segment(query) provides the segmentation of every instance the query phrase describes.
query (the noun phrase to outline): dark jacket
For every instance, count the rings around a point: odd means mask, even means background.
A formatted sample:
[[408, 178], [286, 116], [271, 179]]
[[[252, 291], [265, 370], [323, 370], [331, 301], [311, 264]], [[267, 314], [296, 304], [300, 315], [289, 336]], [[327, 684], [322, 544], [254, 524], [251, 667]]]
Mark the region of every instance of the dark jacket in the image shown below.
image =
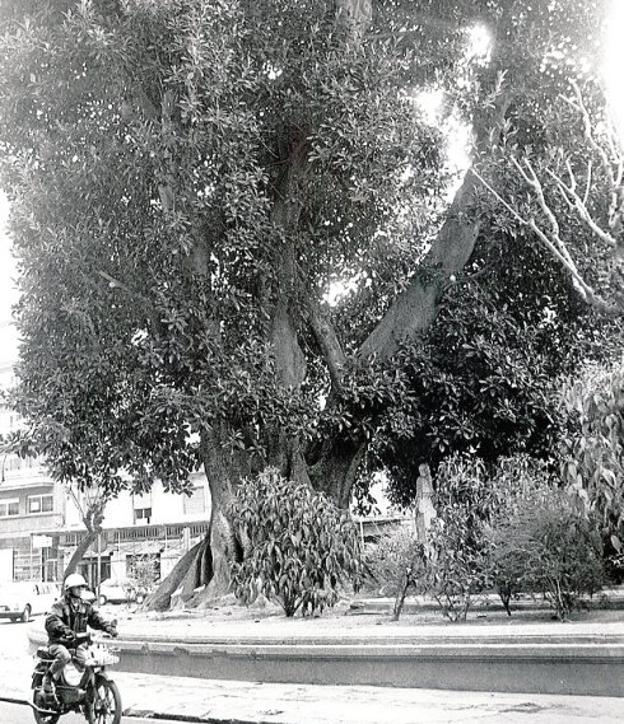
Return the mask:
[[114, 626], [101, 616], [99, 612], [90, 603], [72, 598], [68, 593], [54, 603], [47, 615], [45, 621], [45, 628], [48, 635], [50, 644], [66, 643], [72, 639], [74, 634], [87, 632], [87, 625], [94, 629], [102, 630], [110, 633]]

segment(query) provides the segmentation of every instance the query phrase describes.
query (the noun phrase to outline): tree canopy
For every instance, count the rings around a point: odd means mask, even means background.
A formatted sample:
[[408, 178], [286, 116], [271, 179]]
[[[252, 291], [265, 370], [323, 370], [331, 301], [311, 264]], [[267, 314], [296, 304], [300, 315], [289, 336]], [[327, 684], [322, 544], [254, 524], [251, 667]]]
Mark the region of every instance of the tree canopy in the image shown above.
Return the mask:
[[[451, 179], [444, 131], [428, 122], [417, 100], [423, 91], [439, 91], [448, 117], [471, 126], [474, 139], [473, 158], [481, 177], [510, 187], [500, 165], [501, 149], [510, 131], [521, 148], [546, 156], [559, 142], [551, 119], [553, 100], [594, 72], [581, 59], [594, 57], [601, 40], [603, 2], [502, 1], [298, 0], [147, 0], [19, 3], [6, 6], [0, 51], [0, 175], [11, 202], [11, 231], [19, 262], [22, 297], [16, 313], [22, 337], [17, 404], [31, 423], [57, 477], [116, 490], [128, 484], [146, 488], [156, 476], [170, 489], [184, 491], [191, 471], [203, 463], [210, 483], [213, 505], [210, 541], [214, 559], [234, 556], [227, 504], [240, 478], [274, 465], [288, 478], [314, 484], [345, 506], [377, 436], [394, 432], [388, 421], [409, 386], [411, 407], [446, 410], [457, 391], [442, 384], [449, 363], [457, 377], [478, 358], [484, 370], [458, 405], [466, 408], [482, 384], [503, 385], [506, 375], [505, 336], [515, 337], [511, 374], [520, 380], [517, 409], [535, 407], [536, 418], [549, 416], [533, 387], [559, 363], [540, 351], [539, 322], [529, 329], [512, 309], [525, 303], [520, 296], [497, 309], [482, 331], [484, 310], [511, 292], [452, 291], [459, 275], [488, 269], [465, 264], [496, 255], [474, 247], [497, 238], [513, 259], [529, 259], [530, 232], [514, 248], [515, 224], [474, 174], [466, 175], [449, 205]], [[543, 300], [555, 271], [539, 271], [522, 287]], [[471, 54], [471, 29], [485, 27], [492, 47], [484, 57]], [[326, 302], [331, 284], [349, 282], [354, 290], [335, 306]], [[495, 399], [478, 414], [500, 422], [506, 403]], [[574, 292], [568, 277], [558, 277], [559, 299]], [[510, 278], [519, 279], [522, 263], [509, 260]], [[506, 275], [507, 257], [499, 253], [496, 275]], [[426, 338], [443, 298], [446, 310]], [[413, 453], [428, 459], [433, 453], [419, 443]], [[227, 576], [217, 564], [208, 566], [216, 580]], [[436, 392], [421, 392], [428, 373]], [[454, 349], [452, 336], [476, 350]], [[519, 430], [509, 435], [526, 440], [535, 432]], [[415, 354], [424, 361], [406, 367]]]

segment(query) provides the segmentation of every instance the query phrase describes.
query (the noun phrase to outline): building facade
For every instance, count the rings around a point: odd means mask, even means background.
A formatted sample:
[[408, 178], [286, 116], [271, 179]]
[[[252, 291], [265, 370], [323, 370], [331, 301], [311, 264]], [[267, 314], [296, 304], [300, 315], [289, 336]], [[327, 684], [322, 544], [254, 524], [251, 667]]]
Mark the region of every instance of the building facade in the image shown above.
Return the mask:
[[[192, 477], [193, 491], [191, 496], [168, 493], [157, 480], [150, 493], [138, 496], [125, 491], [106, 505], [103, 532], [83, 557], [79, 570], [95, 589], [101, 581], [111, 578], [117, 581], [145, 577], [147, 568], [152, 574], [153, 583], [167, 575], [180, 557], [208, 531], [210, 513], [209, 492], [204, 473], [197, 473]], [[53, 540], [52, 548], [58, 551], [59, 558], [65, 566], [85, 533], [79, 510], [72, 499], [66, 503], [66, 514], [63, 524], [57, 529], [48, 529], [45, 534]]]
[[[209, 488], [204, 474], [198, 472], [192, 476], [192, 496], [169, 493], [157, 481], [149, 494], [137, 496], [125, 491], [106, 505], [102, 533], [87, 552], [79, 568], [94, 588], [104, 579], [124, 580], [145, 573], [146, 565], [153, 573], [154, 580], [164, 577], [173, 567], [180, 556], [207, 532], [210, 513]], [[86, 532], [80, 511], [81, 500], [73, 498], [63, 486], [50, 478], [40, 460], [4, 453], [0, 459], [0, 582], [16, 580], [61, 580], [65, 566]], [[5, 435], [18, 428], [19, 420], [14, 412], [5, 405], [0, 405], [0, 434]], [[6, 389], [13, 383], [12, 363], [0, 364], [0, 388]]]
[[[51, 480], [39, 462], [31, 458], [23, 459], [14, 454], [1, 453], [0, 462], [0, 582], [14, 580], [57, 580], [57, 551], [53, 550], [50, 540], [43, 535], [44, 531], [61, 525], [64, 518], [64, 497], [58, 486]], [[5, 435], [17, 429], [19, 422], [14, 411], [3, 404], [0, 408], [0, 434]], [[13, 382], [12, 364], [7, 361], [0, 364], [0, 388], [7, 389]], [[12, 330], [5, 325], [0, 328], [0, 344]]]

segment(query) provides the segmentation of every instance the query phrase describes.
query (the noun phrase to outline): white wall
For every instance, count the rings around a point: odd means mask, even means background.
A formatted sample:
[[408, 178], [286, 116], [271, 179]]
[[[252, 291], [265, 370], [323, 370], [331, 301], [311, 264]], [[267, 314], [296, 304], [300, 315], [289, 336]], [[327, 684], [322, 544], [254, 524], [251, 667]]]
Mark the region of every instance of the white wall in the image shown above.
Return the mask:
[[[109, 528], [134, 526], [134, 507], [152, 507], [152, 515], [150, 524], [174, 523], [196, 520], [206, 520], [209, 514], [209, 497], [205, 476], [202, 472], [193, 476], [193, 483], [205, 489], [206, 510], [204, 513], [184, 514], [184, 495], [165, 492], [162, 483], [157, 481], [153, 486], [151, 492], [143, 496], [134, 498], [128, 491], [122, 491], [119, 496], [108, 503], [105, 510], [104, 527]], [[66, 507], [66, 526], [72, 528], [82, 528], [82, 521], [79, 513], [72, 498], [67, 494]]]
[[9, 582], [13, 580], [13, 548], [4, 548], [0, 550], [0, 583], [5, 582]]

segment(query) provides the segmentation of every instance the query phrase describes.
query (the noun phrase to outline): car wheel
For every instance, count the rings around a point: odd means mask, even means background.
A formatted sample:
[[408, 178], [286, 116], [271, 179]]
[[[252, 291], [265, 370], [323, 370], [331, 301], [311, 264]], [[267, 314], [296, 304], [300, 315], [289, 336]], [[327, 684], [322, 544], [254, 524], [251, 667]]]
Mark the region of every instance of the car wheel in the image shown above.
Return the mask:
[[100, 605], [104, 605], [106, 604], [108, 599], [107, 598], [104, 594], [100, 594], [98, 601]]
[[21, 616], [21, 621], [25, 623], [29, 623], [31, 616], [31, 609], [30, 605], [27, 604], [24, 608], [22, 613]]

